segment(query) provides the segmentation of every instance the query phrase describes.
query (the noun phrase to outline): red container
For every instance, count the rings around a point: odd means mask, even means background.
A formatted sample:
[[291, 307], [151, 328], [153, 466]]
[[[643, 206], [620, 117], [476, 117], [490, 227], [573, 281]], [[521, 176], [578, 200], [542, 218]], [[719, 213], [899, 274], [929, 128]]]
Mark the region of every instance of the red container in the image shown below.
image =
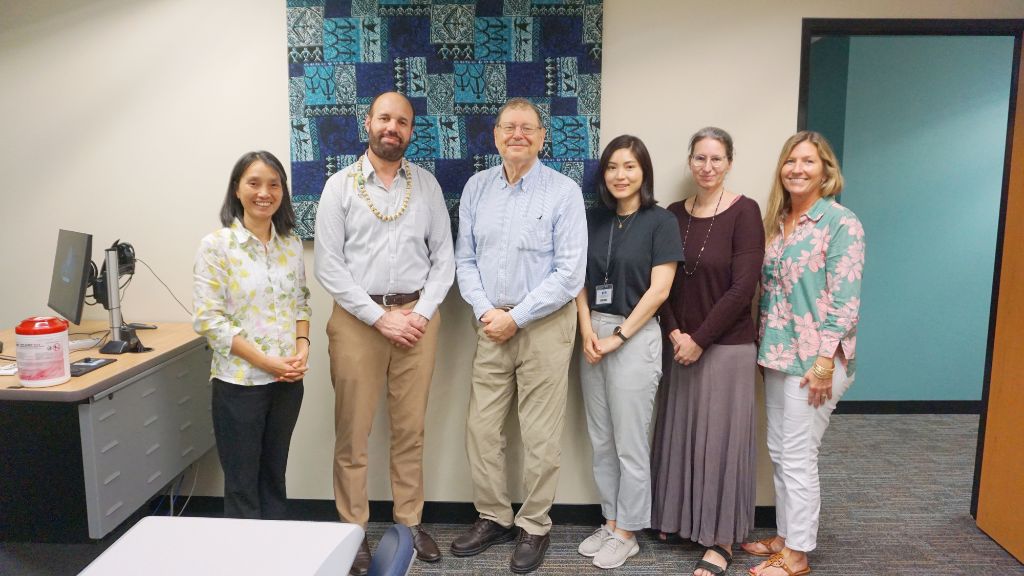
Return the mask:
[[68, 322], [57, 317], [32, 317], [22, 321], [15, 329], [16, 339], [16, 356], [18, 367], [18, 374], [22, 385], [28, 387], [43, 387], [56, 385], [66, 382], [71, 378], [69, 357]]

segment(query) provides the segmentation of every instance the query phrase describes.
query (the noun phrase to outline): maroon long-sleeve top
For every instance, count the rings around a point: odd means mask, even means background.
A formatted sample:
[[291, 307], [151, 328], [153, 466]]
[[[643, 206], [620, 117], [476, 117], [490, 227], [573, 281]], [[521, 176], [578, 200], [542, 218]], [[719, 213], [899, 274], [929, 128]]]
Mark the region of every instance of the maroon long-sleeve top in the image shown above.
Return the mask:
[[661, 325], [666, 336], [676, 329], [688, 334], [704, 350], [712, 344], [743, 344], [755, 341], [755, 330], [751, 313], [751, 303], [759, 280], [764, 254], [764, 231], [759, 208], [755, 200], [742, 196], [714, 218], [691, 218], [682, 201], [674, 203], [667, 208], [677, 219], [684, 242], [685, 263], [679, 264], [670, 294], [660, 310]]

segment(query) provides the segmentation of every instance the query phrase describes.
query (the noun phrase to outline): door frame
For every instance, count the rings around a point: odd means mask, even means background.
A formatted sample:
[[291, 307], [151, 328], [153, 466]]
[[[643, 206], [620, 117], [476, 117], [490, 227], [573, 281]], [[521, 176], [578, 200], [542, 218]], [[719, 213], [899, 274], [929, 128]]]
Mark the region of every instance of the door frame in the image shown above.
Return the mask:
[[810, 51], [813, 38], [828, 35], [879, 36], [1010, 36], [1014, 38], [1004, 163], [993, 276], [988, 335], [983, 377], [981, 402], [853, 402], [854, 406], [844, 406], [840, 413], [980, 413], [977, 448], [970, 511], [976, 520], [983, 457], [986, 421], [992, 370], [992, 358], [995, 339], [995, 331], [1010, 179], [1010, 169], [1015, 115], [1018, 103], [1018, 91], [1022, 44], [1024, 37], [1024, 19], [830, 19], [804, 18], [802, 27], [800, 77], [798, 108], [798, 130], [806, 129], [810, 80]]

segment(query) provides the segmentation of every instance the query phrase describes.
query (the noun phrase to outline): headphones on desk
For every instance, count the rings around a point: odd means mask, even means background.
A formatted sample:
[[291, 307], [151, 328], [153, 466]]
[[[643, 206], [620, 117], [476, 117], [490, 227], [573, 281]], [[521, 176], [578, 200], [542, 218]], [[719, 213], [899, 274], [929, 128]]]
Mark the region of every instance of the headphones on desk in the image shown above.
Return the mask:
[[[90, 261], [90, 273], [89, 284], [93, 286], [93, 298], [105, 308], [109, 307], [107, 300], [107, 282], [110, 275], [106, 269], [105, 259], [102, 266], [98, 268], [95, 262]], [[134, 275], [136, 260], [135, 251], [131, 243], [121, 242], [118, 238], [110, 247], [117, 251], [118, 263], [117, 277]]]

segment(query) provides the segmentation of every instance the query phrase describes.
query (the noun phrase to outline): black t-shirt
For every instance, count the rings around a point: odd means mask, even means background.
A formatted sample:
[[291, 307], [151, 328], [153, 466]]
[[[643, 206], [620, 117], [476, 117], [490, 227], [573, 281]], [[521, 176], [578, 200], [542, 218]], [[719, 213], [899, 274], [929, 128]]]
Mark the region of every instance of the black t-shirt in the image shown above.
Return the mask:
[[[628, 317], [643, 295], [649, 289], [652, 267], [665, 263], [682, 261], [684, 257], [676, 218], [668, 211], [658, 206], [640, 210], [628, 219], [622, 218], [623, 228], [619, 228], [615, 212], [601, 205], [587, 211], [589, 245], [588, 250], [586, 283], [590, 308], [596, 311]], [[612, 303], [596, 305], [596, 286], [608, 283], [613, 285]], [[611, 234], [611, 267], [608, 266], [609, 236]]]

